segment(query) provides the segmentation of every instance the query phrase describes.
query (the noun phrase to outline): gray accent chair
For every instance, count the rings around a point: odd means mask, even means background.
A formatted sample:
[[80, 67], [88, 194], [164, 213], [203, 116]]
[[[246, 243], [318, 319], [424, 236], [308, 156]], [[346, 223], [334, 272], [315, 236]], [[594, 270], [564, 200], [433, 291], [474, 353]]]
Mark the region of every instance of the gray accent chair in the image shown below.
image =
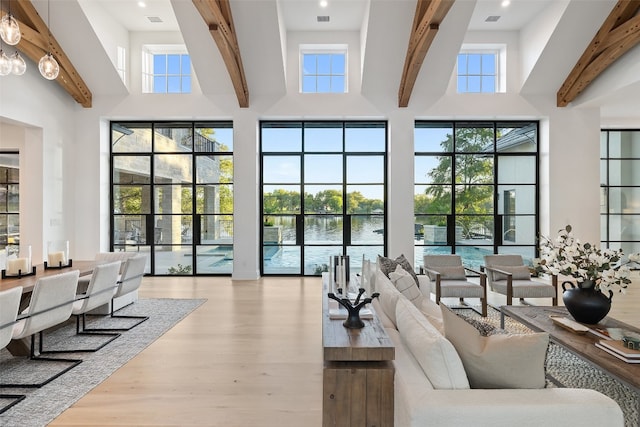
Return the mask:
[[484, 255], [484, 269], [486, 270], [488, 282], [491, 289], [495, 292], [506, 295], [506, 305], [512, 305], [513, 298], [519, 298], [524, 303], [524, 298], [552, 298], [552, 305], [557, 306], [557, 276], [553, 275], [550, 284], [544, 282], [531, 279], [529, 267], [525, 265], [520, 255], [506, 254]]
[[[16, 287], [14, 288], [0, 292], [0, 349], [4, 348], [8, 345], [12, 338], [12, 334], [13, 328], [16, 322], [22, 293], [22, 287]], [[8, 394], [0, 393], [0, 399], [9, 401], [9, 403], [0, 408], [0, 415], [27, 397], [23, 394]]]
[[[452, 255], [424, 255], [423, 260], [423, 269], [430, 279], [431, 293], [435, 293], [435, 302], [439, 304], [441, 298], [454, 297], [459, 298], [461, 303], [464, 303], [464, 298], [479, 298], [481, 305], [481, 316], [486, 317], [487, 313], [486, 274], [463, 266], [462, 260], [460, 256], [451, 254]], [[471, 282], [466, 275], [467, 270], [479, 276], [479, 283]]]
[[[70, 364], [66, 368], [41, 382], [25, 384], [21, 383], [1, 383], [0, 387], [39, 388], [57, 378], [82, 362], [82, 360], [57, 358], [50, 358], [42, 357], [42, 345], [43, 331], [66, 322], [71, 316], [73, 306], [76, 296], [77, 285], [79, 274], [78, 269], [68, 272], [45, 277], [38, 279], [33, 289], [29, 305], [23, 312], [24, 316], [17, 321], [13, 328], [12, 339], [31, 338], [30, 353], [30, 359], [45, 362], [66, 362]], [[39, 352], [36, 356], [36, 335], [39, 336]]]

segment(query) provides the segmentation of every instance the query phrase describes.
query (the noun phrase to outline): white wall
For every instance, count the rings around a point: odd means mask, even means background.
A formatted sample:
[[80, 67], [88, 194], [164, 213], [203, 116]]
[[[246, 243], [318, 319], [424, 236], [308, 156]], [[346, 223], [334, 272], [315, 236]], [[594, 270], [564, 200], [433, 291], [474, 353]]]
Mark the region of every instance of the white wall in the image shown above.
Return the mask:
[[75, 256], [75, 238], [76, 195], [73, 184], [77, 177], [74, 168], [77, 159], [67, 149], [76, 142], [75, 125], [76, 113], [80, 107], [55, 82], [47, 81], [40, 76], [36, 65], [28, 60], [26, 73], [22, 76], [12, 75], [0, 78], [0, 149], [17, 149], [20, 153], [20, 179], [21, 243], [31, 245], [34, 263], [42, 262], [48, 240], [71, 240], [70, 257]]
[[[235, 185], [235, 240], [234, 279], [256, 279], [259, 271], [258, 135], [257, 128], [259, 119], [385, 119], [389, 121], [388, 234], [388, 254], [394, 256], [403, 253], [410, 259], [413, 249], [413, 124], [415, 119], [539, 119], [541, 123], [541, 223], [543, 233], [553, 232], [571, 222], [577, 235], [584, 241], [597, 241], [599, 237], [599, 110], [591, 108], [555, 108], [555, 94], [525, 97], [513, 92], [494, 95], [473, 94], [459, 95], [450, 91], [425, 105], [411, 102], [409, 108], [397, 108], [397, 91], [371, 101], [358, 92], [361, 85], [359, 33], [337, 34], [336, 40], [349, 42], [350, 93], [346, 95], [298, 93], [298, 44], [315, 42], [314, 34], [288, 33], [287, 38], [287, 95], [275, 100], [269, 95], [252, 95], [250, 108], [239, 110], [236, 96], [207, 97], [196, 91], [189, 95], [157, 95], [140, 93], [139, 65], [132, 59], [131, 94], [127, 96], [95, 95], [92, 109], [83, 109], [55, 84], [41, 78], [31, 62], [26, 76], [0, 78], [0, 118], [18, 123], [25, 131], [2, 125], [0, 146], [15, 146], [25, 154], [24, 179], [21, 194], [28, 207], [22, 210], [23, 241], [33, 240], [34, 254], [41, 256], [48, 240], [68, 238], [71, 242], [71, 256], [80, 259], [92, 258], [96, 252], [108, 248], [109, 224], [109, 143], [108, 120], [152, 120], [175, 119], [230, 120], [234, 121]], [[131, 35], [132, 47], [151, 42], [136, 33]], [[151, 38], [157, 42], [171, 41], [159, 36]], [[411, 99], [426, 99], [418, 92]], [[140, 58], [139, 53], [132, 50], [132, 58]], [[326, 34], [321, 39], [327, 44]]]

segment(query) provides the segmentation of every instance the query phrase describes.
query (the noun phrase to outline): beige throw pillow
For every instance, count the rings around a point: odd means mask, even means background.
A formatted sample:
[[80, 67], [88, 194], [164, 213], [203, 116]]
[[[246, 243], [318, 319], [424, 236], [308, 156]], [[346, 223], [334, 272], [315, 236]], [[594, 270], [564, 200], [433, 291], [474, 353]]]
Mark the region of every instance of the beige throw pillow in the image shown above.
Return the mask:
[[422, 313], [409, 301], [405, 298], [400, 297], [397, 302], [396, 311], [397, 324], [402, 340], [412, 354], [435, 389], [469, 389], [469, 383], [462, 363], [453, 345], [430, 324]]
[[[526, 266], [499, 266], [497, 265], [492, 267], [512, 274], [512, 280], [528, 280], [531, 278], [530, 269]], [[495, 281], [502, 280], [506, 280], [507, 276], [501, 273], [495, 272], [493, 274]]]
[[482, 336], [479, 331], [449, 308], [440, 303], [446, 337], [455, 347], [463, 363], [471, 388], [481, 389], [522, 388], [528, 389], [545, 388], [545, 361], [549, 338], [548, 333], [536, 333], [516, 335], [507, 333]]
[[423, 296], [413, 278], [401, 265], [397, 265], [394, 271], [389, 273], [389, 278], [396, 288], [408, 299], [413, 303], [416, 304], [421, 300]]

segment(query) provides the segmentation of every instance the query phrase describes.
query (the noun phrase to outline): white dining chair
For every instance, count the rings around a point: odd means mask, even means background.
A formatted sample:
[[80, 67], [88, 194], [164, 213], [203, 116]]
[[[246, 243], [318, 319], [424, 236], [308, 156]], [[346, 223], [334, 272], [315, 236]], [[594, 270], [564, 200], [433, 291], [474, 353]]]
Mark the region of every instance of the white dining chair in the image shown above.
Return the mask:
[[76, 335], [89, 335], [109, 337], [111, 338], [102, 342], [98, 347], [88, 348], [44, 350], [41, 353], [93, 352], [102, 348], [114, 340], [121, 335], [120, 333], [98, 332], [93, 332], [86, 330], [86, 314], [96, 308], [108, 304], [111, 300], [115, 290], [118, 285], [118, 279], [121, 262], [117, 261], [106, 264], [99, 265], [95, 267], [85, 293], [77, 295], [76, 300], [73, 305], [72, 315], [76, 317]]
[[[16, 323], [23, 287], [16, 287], [14, 288], [0, 292], [0, 349], [4, 348], [8, 345], [12, 338], [12, 334], [13, 328]], [[10, 394], [0, 393], [0, 399], [9, 401], [9, 403], [0, 408], [0, 415], [27, 397], [23, 394]]]
[[[111, 309], [110, 314], [111, 318], [128, 319], [137, 319], [137, 322], [127, 327], [113, 327], [87, 328], [84, 330], [91, 332], [114, 331], [127, 331], [137, 326], [148, 319], [148, 316], [122, 315], [114, 314], [124, 307], [115, 310], [113, 301], [118, 298], [128, 294], [132, 292], [136, 292], [141, 285], [146, 263], [146, 257], [143, 255], [138, 255], [127, 259], [124, 264], [123, 270], [111, 299]], [[129, 305], [135, 302], [131, 302]]]
[[[29, 306], [22, 312], [24, 316], [17, 321], [13, 328], [12, 339], [20, 339], [30, 337], [30, 360], [59, 363], [64, 362], [70, 364], [66, 368], [52, 376], [40, 382], [27, 384], [17, 383], [0, 383], [0, 387], [38, 388], [52, 381], [82, 362], [82, 360], [74, 359], [52, 358], [42, 357], [42, 336], [44, 330], [58, 325], [65, 322], [70, 318], [75, 300], [79, 272], [75, 270], [55, 275], [39, 278], [33, 289]], [[38, 335], [39, 349], [36, 355], [36, 335]]]

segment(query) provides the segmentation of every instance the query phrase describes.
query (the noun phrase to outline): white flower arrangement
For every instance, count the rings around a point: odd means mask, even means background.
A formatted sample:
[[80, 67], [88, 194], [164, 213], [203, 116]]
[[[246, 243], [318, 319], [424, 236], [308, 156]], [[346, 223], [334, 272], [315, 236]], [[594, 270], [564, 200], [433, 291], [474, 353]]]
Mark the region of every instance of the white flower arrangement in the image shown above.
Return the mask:
[[598, 290], [608, 293], [616, 290], [621, 293], [625, 293], [627, 285], [631, 283], [628, 264], [640, 262], [640, 253], [628, 254], [627, 261], [623, 262], [624, 256], [622, 249], [601, 249], [589, 243], [582, 243], [571, 234], [572, 229], [569, 224], [563, 229], [559, 230], [558, 236], [554, 240], [541, 236], [540, 253], [541, 258], [537, 260], [536, 271], [554, 275], [563, 275], [575, 278], [579, 286], [584, 288], [593, 286]]

